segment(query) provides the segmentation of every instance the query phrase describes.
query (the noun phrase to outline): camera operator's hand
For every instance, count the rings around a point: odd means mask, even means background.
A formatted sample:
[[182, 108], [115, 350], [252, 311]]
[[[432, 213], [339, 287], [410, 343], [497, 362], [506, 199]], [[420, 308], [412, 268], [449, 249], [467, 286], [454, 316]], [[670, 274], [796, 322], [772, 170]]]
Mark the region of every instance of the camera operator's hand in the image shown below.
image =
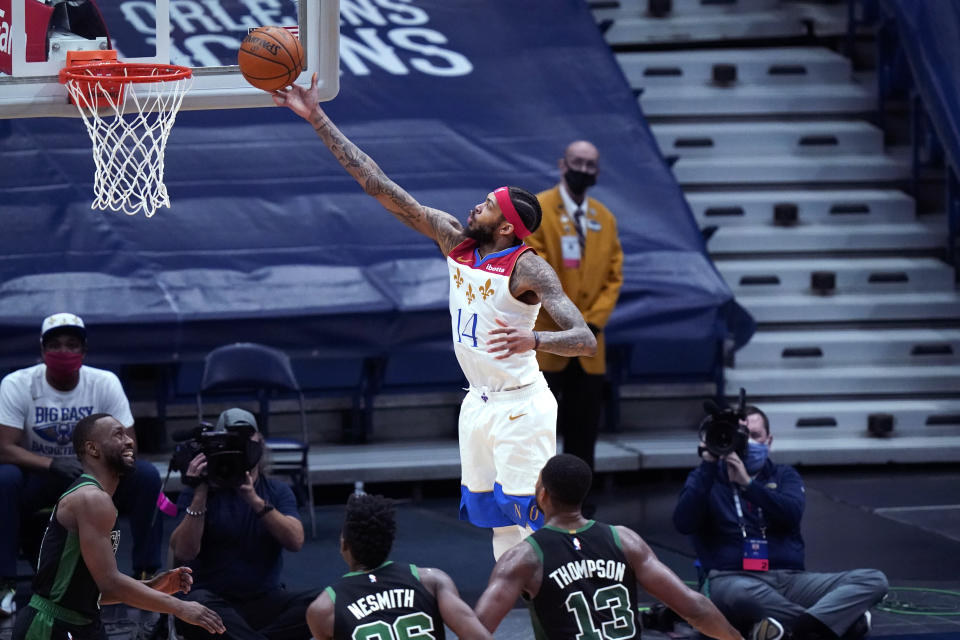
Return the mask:
[[740, 458], [734, 451], [723, 457], [727, 474], [728, 480], [733, 483], [745, 488], [751, 482], [751, 478], [747, 472], [744, 464]]
[[238, 493], [241, 497], [255, 512], [259, 512], [263, 507], [265, 502], [256, 492], [254, 486], [254, 478], [248, 470], [245, 475], [244, 481], [237, 489]]
[[49, 471], [69, 482], [73, 481], [83, 473], [83, 468], [81, 462], [75, 457], [69, 456], [67, 457], [60, 457], [52, 458], [50, 464]]
[[191, 486], [197, 486], [206, 482], [206, 478], [207, 460], [204, 453], [200, 452], [189, 463], [186, 473], [186, 479], [185, 483]]
[[701, 439], [698, 446], [698, 454], [701, 458], [703, 460], [707, 462], [715, 462], [719, 459], [709, 452], [706, 447], [706, 443]]

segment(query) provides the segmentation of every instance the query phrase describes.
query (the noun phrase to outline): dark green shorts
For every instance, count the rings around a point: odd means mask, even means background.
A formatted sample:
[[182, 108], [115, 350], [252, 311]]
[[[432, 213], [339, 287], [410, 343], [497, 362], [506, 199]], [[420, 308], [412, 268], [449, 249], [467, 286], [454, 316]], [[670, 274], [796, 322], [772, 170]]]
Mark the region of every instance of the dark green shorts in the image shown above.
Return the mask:
[[90, 621], [75, 613], [63, 610], [46, 600], [39, 600], [35, 595], [29, 604], [18, 612], [11, 640], [106, 640], [107, 636], [99, 618]]

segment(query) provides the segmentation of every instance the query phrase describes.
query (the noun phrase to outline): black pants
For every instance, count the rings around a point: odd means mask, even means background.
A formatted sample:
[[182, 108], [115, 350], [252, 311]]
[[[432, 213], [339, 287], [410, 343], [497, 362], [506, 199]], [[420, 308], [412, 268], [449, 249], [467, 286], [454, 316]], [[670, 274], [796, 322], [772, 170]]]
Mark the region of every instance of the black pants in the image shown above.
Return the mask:
[[209, 634], [201, 627], [188, 624], [180, 620], [175, 621], [177, 630], [186, 640], [223, 640], [230, 638], [241, 640], [303, 640], [311, 637], [305, 616], [307, 607], [319, 595], [320, 590], [294, 592], [278, 589], [246, 598], [223, 597], [213, 592], [201, 589], [191, 591], [184, 599], [198, 602], [217, 612], [222, 619], [227, 631], [222, 635]]
[[567, 367], [561, 372], [544, 372], [545, 377], [558, 402], [557, 434], [563, 438], [563, 452], [579, 456], [594, 470], [594, 451], [598, 433], [603, 404], [603, 375], [586, 373], [577, 358], [571, 358]]

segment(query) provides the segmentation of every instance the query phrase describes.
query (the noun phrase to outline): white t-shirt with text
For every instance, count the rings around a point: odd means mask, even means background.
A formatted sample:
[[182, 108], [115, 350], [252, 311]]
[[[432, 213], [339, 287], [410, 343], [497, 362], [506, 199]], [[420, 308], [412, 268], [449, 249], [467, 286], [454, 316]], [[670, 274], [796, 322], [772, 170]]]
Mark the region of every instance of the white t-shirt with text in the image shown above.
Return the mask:
[[72, 440], [75, 425], [82, 418], [95, 413], [109, 413], [126, 427], [131, 427], [134, 422], [129, 403], [118, 377], [112, 372], [87, 366], [81, 367], [78, 385], [72, 391], [64, 392], [53, 388], [45, 378], [46, 365], [43, 363], [7, 374], [0, 383], [0, 424], [24, 430], [24, 435], [20, 444], [31, 452], [48, 457], [75, 456]]

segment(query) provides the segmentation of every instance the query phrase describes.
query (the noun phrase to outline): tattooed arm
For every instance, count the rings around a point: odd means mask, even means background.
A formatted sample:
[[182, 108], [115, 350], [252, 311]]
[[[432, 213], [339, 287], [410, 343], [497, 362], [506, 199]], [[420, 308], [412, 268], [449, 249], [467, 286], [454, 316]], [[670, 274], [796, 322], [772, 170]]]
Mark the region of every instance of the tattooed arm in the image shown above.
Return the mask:
[[490, 352], [503, 352], [496, 358], [503, 359], [512, 354], [534, 349], [565, 356], [592, 356], [596, 354], [597, 346], [595, 337], [588, 327], [581, 313], [565, 293], [553, 268], [542, 258], [531, 252], [526, 252], [518, 259], [510, 280], [510, 292], [516, 299], [532, 304], [540, 301], [544, 308], [561, 330], [550, 332], [536, 332], [509, 327], [497, 318], [498, 328], [491, 330]]
[[314, 74], [309, 89], [296, 85], [274, 92], [274, 102], [279, 106], [286, 106], [309, 122], [333, 155], [344, 168], [364, 189], [367, 194], [373, 197], [400, 221], [434, 240], [445, 255], [463, 240], [463, 227], [455, 217], [445, 212], [421, 205], [401, 187], [391, 180], [370, 157], [343, 135], [318, 105], [317, 75]]

